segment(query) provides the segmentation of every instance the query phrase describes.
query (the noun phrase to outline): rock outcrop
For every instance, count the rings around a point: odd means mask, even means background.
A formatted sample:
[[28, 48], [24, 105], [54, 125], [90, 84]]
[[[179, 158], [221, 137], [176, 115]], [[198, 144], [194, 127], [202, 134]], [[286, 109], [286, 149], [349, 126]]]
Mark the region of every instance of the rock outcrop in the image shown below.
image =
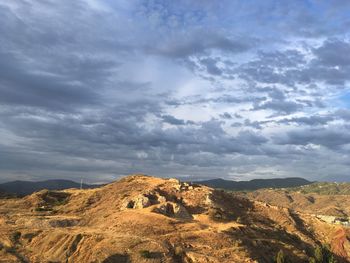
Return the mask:
[[193, 217], [187, 210], [183, 205], [175, 203], [169, 202], [164, 203], [166, 204], [162, 204], [154, 208], [152, 211], [158, 213], [171, 217], [181, 219], [192, 219]]

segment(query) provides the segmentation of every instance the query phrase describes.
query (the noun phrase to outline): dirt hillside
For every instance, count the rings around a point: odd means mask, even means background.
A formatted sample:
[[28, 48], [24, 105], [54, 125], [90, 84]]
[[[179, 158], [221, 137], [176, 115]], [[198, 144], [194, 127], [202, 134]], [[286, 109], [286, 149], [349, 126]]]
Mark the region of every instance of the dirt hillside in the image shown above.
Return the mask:
[[339, 262], [348, 262], [350, 251], [349, 234], [347, 229], [326, 223], [312, 216], [286, 208], [269, 205], [264, 202], [256, 201], [240, 196], [198, 185], [182, 183], [175, 179], [164, 179], [142, 175], [132, 175], [98, 189], [54, 191], [43, 190], [21, 199], [0, 199], [0, 262], [122, 262], [272, 262], [278, 251], [282, 249], [291, 262], [307, 262], [316, 244], [326, 243], [331, 244]]
[[341, 217], [344, 216], [350, 216], [350, 195], [322, 195], [314, 193], [305, 194], [286, 190], [257, 190], [259, 191], [250, 192], [246, 195], [249, 199], [256, 200], [268, 203], [274, 205], [286, 207], [290, 208], [296, 211], [313, 214], [319, 214], [337, 216]]

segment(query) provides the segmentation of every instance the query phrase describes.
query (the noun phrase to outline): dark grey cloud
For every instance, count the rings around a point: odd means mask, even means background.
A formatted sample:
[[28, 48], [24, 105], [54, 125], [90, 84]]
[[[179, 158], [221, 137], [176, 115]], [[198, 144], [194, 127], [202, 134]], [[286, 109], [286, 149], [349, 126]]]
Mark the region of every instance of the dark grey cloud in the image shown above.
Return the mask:
[[277, 112], [281, 114], [289, 114], [297, 111], [302, 109], [304, 105], [303, 104], [292, 101], [282, 100], [270, 100], [257, 104], [255, 104], [252, 110], [272, 110]]
[[164, 122], [174, 125], [184, 125], [187, 123], [184, 120], [175, 118], [174, 116], [168, 115], [164, 115], [160, 117], [162, 118]]
[[217, 65], [217, 61], [215, 59], [207, 58], [206, 59], [202, 59], [201, 62], [202, 65], [205, 66], [206, 69], [209, 74], [214, 75], [221, 75], [222, 73], [222, 72], [218, 67]]
[[264, 121], [260, 122], [261, 121], [252, 121], [248, 119], [245, 119], [244, 124], [245, 127], [251, 127], [257, 129], [262, 129], [263, 127], [262, 125], [269, 122]]
[[321, 145], [331, 149], [340, 147], [350, 143], [350, 135], [346, 131], [348, 127], [332, 127], [328, 129], [325, 128], [321, 128], [296, 130], [288, 132], [285, 136], [282, 136], [275, 141], [280, 144], [284, 144], [305, 145], [310, 144]]
[[232, 119], [233, 118], [231, 114], [227, 112], [225, 112], [219, 116], [222, 118], [225, 119]]
[[350, 66], [350, 57], [346, 54], [350, 54], [350, 43], [345, 41], [342, 41], [338, 39], [329, 39], [324, 42], [323, 45], [315, 49], [313, 52], [317, 57], [317, 63], [318, 63], [325, 66], [338, 66], [343, 67]]
[[97, 104], [99, 95], [94, 89], [95, 87], [90, 86], [80, 81], [80, 78], [72, 79], [65, 75], [61, 75], [45, 72], [34, 72], [30, 65], [25, 65], [24, 58], [22, 59], [10, 54], [2, 52], [4, 53], [0, 53], [0, 90], [1, 94], [0, 98], [0, 102], [4, 104], [35, 106], [61, 110], [67, 109], [74, 106], [88, 105]]
[[313, 115], [315, 116], [301, 117], [292, 117], [294, 118], [280, 120], [279, 123], [295, 123], [299, 125], [308, 125], [312, 126], [321, 125], [325, 125], [329, 122], [334, 120], [335, 119], [334, 117], [329, 115], [323, 116]]

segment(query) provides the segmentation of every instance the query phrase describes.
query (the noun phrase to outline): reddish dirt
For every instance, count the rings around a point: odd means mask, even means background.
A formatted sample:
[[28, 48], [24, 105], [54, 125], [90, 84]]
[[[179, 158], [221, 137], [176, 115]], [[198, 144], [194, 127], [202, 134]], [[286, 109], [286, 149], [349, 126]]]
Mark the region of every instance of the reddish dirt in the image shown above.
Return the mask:
[[331, 245], [332, 249], [336, 254], [346, 258], [349, 256], [347, 250], [346, 252], [345, 243], [348, 242], [349, 242], [349, 237], [347, 232], [344, 228], [340, 227], [335, 233], [332, 239]]

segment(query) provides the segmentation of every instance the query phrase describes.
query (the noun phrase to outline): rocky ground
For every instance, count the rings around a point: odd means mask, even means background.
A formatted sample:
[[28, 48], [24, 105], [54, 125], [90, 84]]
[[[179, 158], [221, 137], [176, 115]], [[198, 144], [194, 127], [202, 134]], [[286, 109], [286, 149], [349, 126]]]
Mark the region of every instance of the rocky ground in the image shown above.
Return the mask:
[[349, 259], [350, 247], [348, 230], [340, 226], [328, 224], [306, 213], [298, 212], [286, 207], [270, 205], [262, 201], [251, 200], [245, 197], [209, 188], [204, 186], [182, 183], [175, 179], [164, 179], [141, 175], [132, 175], [98, 189], [80, 190], [50, 191], [44, 190], [20, 199], [13, 198], [0, 200], [0, 262], [151, 262], [271, 262], [281, 248], [292, 262], [307, 262], [316, 244], [326, 243], [331, 244], [339, 262], [345, 262]]

